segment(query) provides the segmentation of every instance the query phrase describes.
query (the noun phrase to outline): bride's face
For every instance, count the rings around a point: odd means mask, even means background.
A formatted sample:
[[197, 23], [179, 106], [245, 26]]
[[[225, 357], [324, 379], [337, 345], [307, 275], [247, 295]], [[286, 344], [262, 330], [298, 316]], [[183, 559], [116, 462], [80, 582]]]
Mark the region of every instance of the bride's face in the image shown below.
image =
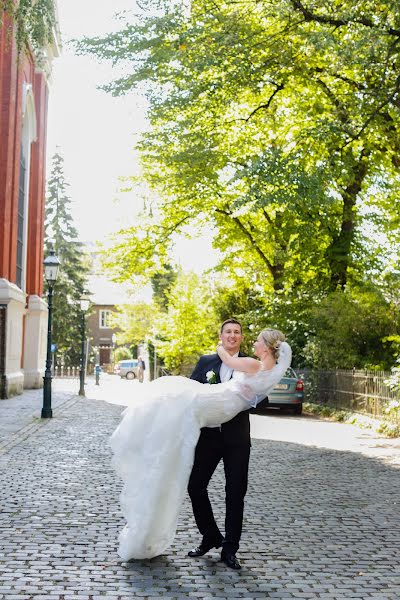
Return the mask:
[[266, 345], [263, 339], [261, 334], [260, 334], [254, 344], [254, 353], [258, 358], [262, 358], [264, 357], [266, 353], [268, 353], [269, 349]]

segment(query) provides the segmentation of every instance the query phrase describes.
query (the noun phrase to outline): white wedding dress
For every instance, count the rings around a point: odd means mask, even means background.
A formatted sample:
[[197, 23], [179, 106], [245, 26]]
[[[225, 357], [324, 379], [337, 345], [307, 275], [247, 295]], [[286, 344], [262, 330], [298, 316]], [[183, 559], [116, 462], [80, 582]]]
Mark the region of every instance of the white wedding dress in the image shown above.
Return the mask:
[[113, 464], [124, 482], [121, 497], [122, 510], [127, 523], [119, 537], [119, 554], [122, 560], [151, 558], [162, 554], [172, 542], [175, 535], [179, 511], [185, 494], [193, 463], [195, 449], [202, 426], [218, 426], [231, 419], [240, 412], [254, 406], [271, 391], [283, 376], [291, 361], [291, 348], [285, 341], [281, 346], [279, 362], [271, 371], [261, 370], [255, 375], [250, 376], [235, 372], [233, 378], [225, 383], [210, 385], [179, 376], [167, 376], [142, 385], [138, 390], [139, 396], [132, 399], [132, 405], [123, 412], [123, 419], [111, 437], [111, 444], [114, 455]]

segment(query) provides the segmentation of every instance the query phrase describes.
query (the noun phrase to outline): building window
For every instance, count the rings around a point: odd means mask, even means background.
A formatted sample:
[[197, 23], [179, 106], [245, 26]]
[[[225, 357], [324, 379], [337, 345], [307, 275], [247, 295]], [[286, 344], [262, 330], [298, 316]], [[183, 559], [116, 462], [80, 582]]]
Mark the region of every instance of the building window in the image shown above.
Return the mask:
[[28, 215], [29, 207], [28, 202], [30, 173], [31, 153], [31, 144], [37, 139], [35, 102], [31, 84], [24, 83], [22, 93], [22, 128], [20, 158], [20, 167], [18, 201], [17, 247], [16, 250], [16, 284], [23, 290], [25, 290], [26, 275], [28, 222]]
[[105, 328], [110, 328], [110, 321], [111, 311], [109, 310], [101, 310], [99, 313], [99, 327], [104, 329]]
[[18, 198], [18, 217], [17, 240], [17, 253], [16, 276], [16, 283], [19, 288], [23, 289], [24, 285], [23, 277], [24, 263], [25, 221], [26, 184], [26, 166], [22, 148], [21, 147], [20, 164], [19, 191]]

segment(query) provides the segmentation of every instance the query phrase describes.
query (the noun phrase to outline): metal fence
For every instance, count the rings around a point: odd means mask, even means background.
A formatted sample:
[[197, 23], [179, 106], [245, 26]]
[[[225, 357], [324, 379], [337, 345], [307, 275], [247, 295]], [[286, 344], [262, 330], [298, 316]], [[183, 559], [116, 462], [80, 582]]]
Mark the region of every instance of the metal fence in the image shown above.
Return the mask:
[[310, 370], [299, 371], [304, 378], [306, 401], [331, 406], [337, 408], [370, 415], [379, 418], [383, 416], [387, 417], [386, 409], [391, 401], [400, 399], [399, 392], [391, 389], [386, 382], [390, 376], [390, 372], [361, 370], [338, 370], [324, 371], [320, 370], [316, 371]]

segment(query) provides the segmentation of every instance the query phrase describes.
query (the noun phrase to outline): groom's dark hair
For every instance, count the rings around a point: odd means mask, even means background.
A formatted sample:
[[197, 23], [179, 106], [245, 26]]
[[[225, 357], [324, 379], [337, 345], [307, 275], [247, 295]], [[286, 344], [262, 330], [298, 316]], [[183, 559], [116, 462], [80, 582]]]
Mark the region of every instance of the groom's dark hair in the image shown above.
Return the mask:
[[233, 318], [229, 318], [223, 322], [220, 329], [220, 333], [222, 333], [224, 326], [228, 324], [236, 324], [240, 326], [241, 334], [242, 332], [242, 324], [237, 320]]

